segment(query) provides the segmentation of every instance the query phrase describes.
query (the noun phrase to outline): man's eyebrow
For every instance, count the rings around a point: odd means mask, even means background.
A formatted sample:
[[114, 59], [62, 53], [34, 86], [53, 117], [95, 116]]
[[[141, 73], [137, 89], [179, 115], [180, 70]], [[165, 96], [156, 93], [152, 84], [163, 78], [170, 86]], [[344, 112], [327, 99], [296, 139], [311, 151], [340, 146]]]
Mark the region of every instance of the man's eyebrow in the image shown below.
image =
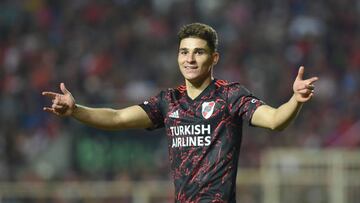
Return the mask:
[[[194, 51], [202, 51], [207, 52], [207, 49], [203, 48], [194, 48]], [[186, 48], [179, 48], [179, 51], [187, 51], [190, 49]]]
[[196, 48], [193, 50], [198, 51], [202, 51], [206, 52], [208, 50], [204, 48]]

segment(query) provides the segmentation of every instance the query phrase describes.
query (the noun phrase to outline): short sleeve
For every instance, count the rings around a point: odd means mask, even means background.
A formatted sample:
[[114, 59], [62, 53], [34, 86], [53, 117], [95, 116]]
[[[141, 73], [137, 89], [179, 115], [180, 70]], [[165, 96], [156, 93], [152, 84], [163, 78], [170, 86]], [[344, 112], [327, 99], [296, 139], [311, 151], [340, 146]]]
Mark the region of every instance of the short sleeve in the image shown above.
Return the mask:
[[251, 125], [251, 119], [253, 114], [257, 108], [265, 103], [261, 100], [254, 96], [251, 92], [241, 85], [237, 84], [230, 86], [228, 90], [228, 102], [230, 114], [236, 119], [239, 119], [248, 121], [248, 124]]
[[158, 95], [151, 97], [147, 100], [145, 101], [141, 104], [138, 105], [146, 112], [153, 124], [153, 126], [150, 130], [159, 128], [164, 127], [164, 117], [162, 111], [162, 104], [164, 101], [163, 97], [164, 93], [165, 92], [160, 92]]

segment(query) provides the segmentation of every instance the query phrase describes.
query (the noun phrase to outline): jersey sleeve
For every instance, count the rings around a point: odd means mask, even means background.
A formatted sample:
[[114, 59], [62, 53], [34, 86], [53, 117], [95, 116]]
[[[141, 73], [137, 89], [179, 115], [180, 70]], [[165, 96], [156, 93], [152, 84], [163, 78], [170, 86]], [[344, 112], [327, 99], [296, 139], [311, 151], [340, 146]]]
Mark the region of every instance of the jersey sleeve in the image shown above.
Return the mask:
[[161, 92], [157, 95], [149, 98], [149, 99], [145, 101], [141, 104], [138, 105], [146, 112], [153, 124], [153, 125], [149, 130], [155, 129], [159, 128], [164, 127], [164, 118], [162, 110], [162, 104], [164, 101], [163, 97], [164, 93], [165, 92]]
[[247, 121], [250, 126], [251, 124], [251, 119], [253, 115], [253, 114], [257, 108], [265, 103], [261, 100], [254, 96], [251, 92], [241, 85], [237, 84], [229, 87], [228, 92], [228, 101], [230, 114], [236, 119], [234, 120], [245, 120]]

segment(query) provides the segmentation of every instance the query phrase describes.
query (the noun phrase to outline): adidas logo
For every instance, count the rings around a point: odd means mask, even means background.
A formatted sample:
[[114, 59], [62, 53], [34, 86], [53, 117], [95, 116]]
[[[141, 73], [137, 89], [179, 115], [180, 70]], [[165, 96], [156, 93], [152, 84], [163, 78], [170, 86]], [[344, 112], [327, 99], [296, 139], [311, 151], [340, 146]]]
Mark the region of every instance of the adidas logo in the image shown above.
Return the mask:
[[174, 111], [176, 112], [172, 112], [169, 116], [171, 118], [179, 118], [179, 110]]

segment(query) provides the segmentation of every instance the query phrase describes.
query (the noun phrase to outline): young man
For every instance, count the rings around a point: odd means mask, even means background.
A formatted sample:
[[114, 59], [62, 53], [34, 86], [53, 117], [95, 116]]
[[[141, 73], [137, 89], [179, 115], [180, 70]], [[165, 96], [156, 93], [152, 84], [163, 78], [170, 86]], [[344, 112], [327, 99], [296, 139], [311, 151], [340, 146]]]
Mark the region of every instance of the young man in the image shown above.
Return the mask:
[[74, 98], [62, 82], [60, 86], [62, 94], [51, 92], [42, 92], [46, 96], [52, 98], [52, 107], [44, 107], [45, 111], [53, 113], [59, 116], [70, 116], [82, 122], [95, 127], [105, 129], [156, 128], [165, 127], [167, 133], [169, 154], [175, 187], [175, 202], [235, 202], [235, 190], [238, 159], [242, 135], [242, 125], [244, 121], [250, 125], [277, 130], [282, 130], [294, 119], [300, 110], [303, 103], [311, 99], [314, 93], [314, 83], [318, 78], [303, 79], [304, 68], [300, 67], [298, 74], [293, 84], [293, 95], [289, 101], [277, 108], [272, 108], [254, 96], [246, 89], [238, 83], [228, 83], [227, 81], [214, 79], [212, 74], [213, 66], [219, 61], [219, 54], [217, 50], [218, 41], [216, 31], [208, 25], [196, 23], [183, 26], [178, 34], [179, 42], [178, 62], [180, 70], [185, 80], [185, 85], [172, 89], [165, 90], [141, 104], [118, 110], [105, 108], [90, 108], [76, 104]]

